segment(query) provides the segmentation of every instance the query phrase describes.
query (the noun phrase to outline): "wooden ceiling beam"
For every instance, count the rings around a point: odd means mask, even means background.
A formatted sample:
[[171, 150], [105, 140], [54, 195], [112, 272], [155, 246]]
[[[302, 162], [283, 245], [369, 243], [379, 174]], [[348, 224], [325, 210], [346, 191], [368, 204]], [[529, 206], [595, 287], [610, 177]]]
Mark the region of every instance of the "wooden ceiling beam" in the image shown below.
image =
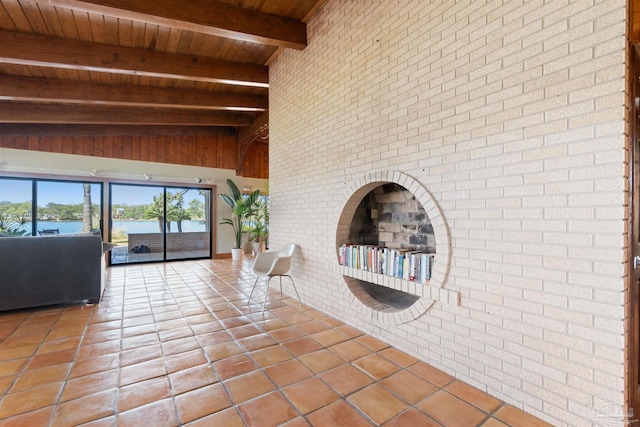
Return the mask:
[[222, 2], [207, 0], [155, 0], [151, 1], [129, 0], [31, 0], [36, 2], [93, 13], [103, 14], [119, 18], [127, 19], [222, 37], [274, 46], [301, 50], [305, 48], [307, 43], [305, 23], [274, 15], [268, 14]]
[[232, 127], [249, 126], [255, 118], [255, 114], [221, 111], [186, 110], [180, 109], [159, 109], [89, 105], [53, 105], [0, 102], [0, 123], [37, 123], [60, 124], [109, 124], [132, 125], [176, 125], [199, 126], [228, 126]]
[[165, 88], [131, 85], [112, 85], [66, 80], [58, 80], [0, 75], [0, 101], [52, 102], [82, 104], [119, 105], [124, 106], [186, 108], [216, 110], [232, 110], [263, 111], [268, 108], [268, 100], [266, 96], [220, 92], [212, 92], [171, 88]]
[[235, 135], [235, 128], [218, 126], [198, 126], [130, 125], [109, 125], [93, 124], [89, 125], [67, 124], [36, 124], [30, 123], [26, 124], [22, 123], [18, 124], [4, 124], [0, 123], [0, 136], [6, 137], [25, 136], [29, 137], [48, 136], [142, 136], [200, 136], [223, 135]]
[[145, 76], [207, 82], [262, 87], [268, 87], [268, 68], [262, 65], [230, 62], [183, 54], [169, 53], [136, 48], [122, 47], [68, 39], [0, 30], [0, 62], [5, 63], [40, 66]]
[[265, 126], [269, 124], [269, 114], [267, 110], [255, 118], [254, 122], [250, 126], [240, 129], [238, 133], [238, 141], [244, 141], [250, 139], [257, 139], [257, 136]]

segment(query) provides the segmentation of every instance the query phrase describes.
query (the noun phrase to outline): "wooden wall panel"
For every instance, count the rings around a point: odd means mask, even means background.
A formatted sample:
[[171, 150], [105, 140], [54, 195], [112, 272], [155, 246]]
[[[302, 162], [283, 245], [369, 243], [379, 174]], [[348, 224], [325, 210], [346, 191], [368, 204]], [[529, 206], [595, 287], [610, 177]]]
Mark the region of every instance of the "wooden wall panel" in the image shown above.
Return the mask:
[[[150, 135], [136, 136], [111, 135], [107, 136], [0, 136], [0, 148], [21, 149], [55, 153], [72, 154], [130, 160], [155, 162], [235, 170], [238, 162], [237, 137], [233, 135], [204, 135], [200, 136], [188, 135], [183, 136], [177, 135], [164, 136]], [[240, 173], [246, 177], [268, 179], [269, 171], [268, 143], [254, 142], [247, 150]]]
[[[153, 144], [149, 149], [150, 157], [154, 157], [156, 162], [164, 163], [167, 162], [166, 151], [166, 137], [160, 136], [157, 144]], [[151, 141], [147, 141], [147, 145], [148, 147]], [[150, 154], [153, 153], [153, 155]]]
[[245, 155], [241, 169], [241, 175], [245, 177], [256, 178], [263, 178], [268, 179], [269, 167], [269, 154], [268, 143], [264, 142], [254, 142], [249, 146]]
[[23, 149], [46, 152], [103, 157], [119, 159], [136, 160], [236, 170], [237, 161], [237, 140], [235, 135], [207, 135], [205, 136], [64, 136], [0, 136], [0, 148]]
[[71, 137], [73, 138], [63, 139], [62, 146], [63, 153], [68, 154], [74, 154], [75, 138]]
[[39, 149], [42, 151], [46, 151], [50, 152], [51, 148], [51, 140], [47, 138], [41, 139], [43, 138], [39, 139]]
[[640, 0], [629, 0], [629, 23], [630, 21], [629, 30], [629, 38], [631, 43], [636, 43], [640, 42]]
[[[83, 152], [94, 152], [94, 138], [92, 137], [88, 137], [84, 139], [83, 144], [84, 142]], [[50, 146], [48, 151], [52, 151], [51, 150]], [[54, 138], [49, 138], [47, 139], [51, 140]]]
[[[60, 153], [62, 149], [62, 138], [57, 136], [51, 138], [51, 148], [50, 146], [51, 152], [53, 152]], [[98, 151], [97, 147], [97, 143], [94, 139], [94, 151]], [[102, 152], [102, 146], [100, 145], [99, 149], [101, 154]]]

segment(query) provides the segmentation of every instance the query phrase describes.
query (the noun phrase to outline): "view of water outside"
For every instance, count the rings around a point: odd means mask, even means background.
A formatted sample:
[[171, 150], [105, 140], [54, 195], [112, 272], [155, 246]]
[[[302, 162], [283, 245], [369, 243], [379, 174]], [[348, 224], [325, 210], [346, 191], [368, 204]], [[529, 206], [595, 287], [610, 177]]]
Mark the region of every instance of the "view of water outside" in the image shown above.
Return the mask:
[[[147, 233], [160, 232], [157, 220], [142, 220], [138, 221], [130, 220], [113, 220], [113, 230], [119, 230], [126, 234], [133, 233]], [[82, 221], [46, 221], [38, 220], [38, 229], [58, 229], [61, 234], [78, 233], [82, 232]], [[207, 231], [203, 221], [188, 220], [182, 222], [182, 228], [183, 232]], [[32, 228], [32, 222], [24, 224], [24, 228], [30, 235]], [[177, 228], [174, 221], [171, 227], [172, 231], [177, 232]]]
[[[83, 228], [81, 208], [84, 192], [83, 182], [37, 180], [37, 230], [56, 229], [62, 234], [79, 233]], [[144, 208], [156, 206], [156, 211], [161, 211], [164, 205], [161, 198], [164, 186], [112, 184], [112, 232], [120, 236], [125, 236], [131, 233], [146, 233], [161, 232], [158, 218], [154, 215], [148, 215]], [[33, 223], [31, 216], [32, 179], [0, 178], [0, 214], [4, 216], [4, 221], [16, 221], [20, 219], [20, 230], [28, 235], [32, 234]], [[169, 194], [179, 194], [181, 209], [184, 213], [179, 225], [175, 220], [166, 223], [167, 232], [189, 232], [208, 231], [204, 221], [205, 214], [204, 209], [205, 197], [198, 189], [167, 187]], [[101, 197], [101, 184], [91, 183], [91, 199], [94, 206], [93, 219], [93, 227], [98, 228]], [[194, 204], [200, 206], [199, 210], [194, 208]]]
[[[119, 184], [111, 184], [112, 219], [112, 233], [119, 234], [161, 232], [160, 225], [157, 217], [152, 219], [151, 211], [160, 215], [164, 206], [162, 199], [163, 187], [142, 186]], [[176, 232], [180, 229], [184, 232], [207, 231], [204, 221], [205, 214], [204, 205], [204, 196], [197, 190], [185, 188], [167, 188], [168, 203], [167, 208], [167, 215], [170, 220], [171, 216], [179, 217], [179, 211], [184, 215], [179, 228], [177, 221], [167, 221], [166, 228], [168, 232]], [[197, 204], [201, 210], [192, 211], [193, 203]], [[146, 211], [140, 211], [139, 206], [147, 206]], [[172, 195], [177, 195], [180, 199], [171, 199]], [[173, 211], [172, 215], [169, 211]]]
[[110, 232], [103, 237], [116, 246], [110, 248], [112, 265], [118, 264], [207, 257], [211, 256], [210, 208], [212, 194], [211, 189], [160, 185], [108, 184], [108, 217], [102, 218], [104, 190], [102, 182], [62, 181], [32, 178], [18, 178], [0, 177], [0, 233], [18, 236], [55, 234], [66, 235], [109, 228]]

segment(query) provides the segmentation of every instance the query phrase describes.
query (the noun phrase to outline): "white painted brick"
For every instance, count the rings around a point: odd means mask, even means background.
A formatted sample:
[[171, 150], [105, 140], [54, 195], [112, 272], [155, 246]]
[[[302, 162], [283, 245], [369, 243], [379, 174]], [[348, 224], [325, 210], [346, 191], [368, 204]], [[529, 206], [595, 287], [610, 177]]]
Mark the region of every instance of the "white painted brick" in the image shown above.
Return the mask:
[[562, 408], [568, 406], [568, 399], [567, 399], [553, 390], [543, 386], [528, 381], [523, 384], [523, 389], [532, 395], [537, 397], [544, 401], [545, 405], [558, 407]]
[[[272, 201], [272, 244], [297, 241], [305, 254], [302, 265], [295, 266], [296, 281], [306, 303], [377, 336], [556, 425], [586, 425], [589, 414], [582, 402], [586, 390], [604, 389], [605, 398], [621, 403], [624, 395], [622, 330], [625, 246], [626, 155], [625, 150], [625, 4], [624, 0], [578, 1], [444, 2], [410, 2], [327, 0], [308, 24], [309, 44], [303, 51], [284, 50], [270, 67], [270, 185]], [[336, 263], [335, 230], [347, 228], [337, 222], [348, 190], [356, 191], [371, 171], [402, 171], [425, 186], [441, 210], [450, 233], [450, 270], [442, 292], [445, 297], [417, 320], [400, 325], [368, 309], [354, 309], [340, 274], [327, 278], [327, 271]], [[461, 293], [461, 306], [448, 303], [452, 288]], [[415, 311], [411, 310], [394, 317], [402, 322]], [[449, 245], [439, 244], [439, 249], [449, 253]]]

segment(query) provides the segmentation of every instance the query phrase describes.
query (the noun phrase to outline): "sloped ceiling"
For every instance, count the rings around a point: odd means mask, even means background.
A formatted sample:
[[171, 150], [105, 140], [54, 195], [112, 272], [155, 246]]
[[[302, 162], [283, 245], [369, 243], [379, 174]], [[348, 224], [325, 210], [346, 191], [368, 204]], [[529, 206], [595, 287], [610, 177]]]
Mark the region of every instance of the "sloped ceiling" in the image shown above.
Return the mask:
[[304, 49], [306, 45], [306, 22], [324, 0], [238, 0], [234, 1], [190, 0], [0, 0], [0, 135], [27, 132], [35, 134], [63, 126], [67, 132], [90, 128], [112, 133], [132, 126], [174, 130], [215, 129], [238, 133], [248, 130], [256, 131], [268, 121], [268, 64], [284, 49]]

